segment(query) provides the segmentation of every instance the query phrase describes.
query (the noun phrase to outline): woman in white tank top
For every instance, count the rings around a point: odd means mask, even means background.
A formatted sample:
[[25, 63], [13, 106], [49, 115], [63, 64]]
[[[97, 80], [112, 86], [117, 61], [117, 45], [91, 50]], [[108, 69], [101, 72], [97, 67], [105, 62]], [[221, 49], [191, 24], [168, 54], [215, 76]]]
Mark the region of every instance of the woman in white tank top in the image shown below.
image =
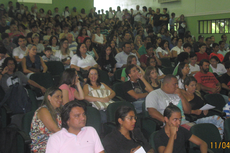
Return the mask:
[[92, 40], [93, 43], [96, 43], [96, 45], [102, 46], [106, 44], [106, 39], [104, 35], [100, 33], [100, 27], [96, 27], [95, 31], [96, 29], [96, 34], [93, 35]]

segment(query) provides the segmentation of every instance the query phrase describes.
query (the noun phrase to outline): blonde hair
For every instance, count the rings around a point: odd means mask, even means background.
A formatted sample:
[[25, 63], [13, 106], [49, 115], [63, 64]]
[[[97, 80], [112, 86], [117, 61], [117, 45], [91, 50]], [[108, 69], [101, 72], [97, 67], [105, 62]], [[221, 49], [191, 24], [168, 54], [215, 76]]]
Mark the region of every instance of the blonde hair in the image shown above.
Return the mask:
[[29, 55], [29, 50], [31, 50], [33, 46], [37, 47], [36, 46], [35, 44], [29, 44], [27, 47], [26, 51], [25, 56]]
[[140, 35], [136, 35], [136, 36], [134, 40], [134, 44], [137, 44], [137, 37], [140, 37], [140, 42], [142, 45], [142, 40]]

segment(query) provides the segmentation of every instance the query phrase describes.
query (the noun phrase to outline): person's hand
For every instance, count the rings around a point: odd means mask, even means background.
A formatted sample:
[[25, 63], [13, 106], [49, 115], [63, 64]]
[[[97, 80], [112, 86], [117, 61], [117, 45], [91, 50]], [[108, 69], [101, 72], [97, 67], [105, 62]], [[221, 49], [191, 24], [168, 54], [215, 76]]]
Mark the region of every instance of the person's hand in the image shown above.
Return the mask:
[[142, 146], [137, 146], [139, 147], [133, 148], [129, 151], [131, 152], [129, 153], [134, 153]]
[[45, 88], [41, 86], [40, 90], [41, 90], [43, 94], [46, 92], [46, 88]]
[[220, 92], [221, 88], [221, 86], [217, 86], [216, 89], [218, 93]]
[[175, 138], [173, 139], [175, 139], [178, 129], [179, 128], [173, 125], [170, 125], [170, 138], [171, 136]]
[[80, 83], [79, 79], [76, 79], [75, 82], [76, 87], [78, 85], [80, 85]]
[[87, 71], [92, 67], [90, 66], [89, 66], [85, 68]]
[[211, 88], [211, 92], [213, 93], [217, 93], [217, 92], [216, 88]]
[[102, 99], [101, 102], [105, 102], [103, 103], [109, 102], [110, 99], [107, 97], [103, 98], [100, 99]]
[[194, 113], [197, 115], [200, 115], [202, 112], [202, 110], [197, 109], [197, 111], [196, 109]]
[[182, 93], [181, 90], [178, 88], [177, 88], [174, 93], [175, 95], [176, 93], [179, 97]]
[[142, 80], [143, 79], [143, 75], [140, 73], [137, 74], [138, 78]]
[[2, 72], [2, 76], [3, 75], [8, 72], [9, 69], [7, 65], [3, 70]]
[[208, 110], [203, 110], [203, 114], [206, 116], [208, 114]]

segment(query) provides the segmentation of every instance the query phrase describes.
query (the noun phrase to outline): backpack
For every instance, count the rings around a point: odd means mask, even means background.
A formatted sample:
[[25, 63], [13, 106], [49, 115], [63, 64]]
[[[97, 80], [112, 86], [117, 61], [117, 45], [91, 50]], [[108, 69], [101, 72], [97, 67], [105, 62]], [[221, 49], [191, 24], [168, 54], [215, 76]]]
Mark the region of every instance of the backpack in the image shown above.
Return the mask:
[[24, 113], [26, 113], [30, 111], [32, 106], [31, 101], [28, 96], [26, 89], [21, 84], [17, 83], [16, 84], [12, 84], [5, 94], [5, 96], [1, 103], [0, 102], [0, 107], [4, 104], [6, 103], [8, 107], [9, 107], [13, 114]]
[[16, 153], [17, 151], [17, 134], [19, 130], [18, 129], [15, 125], [11, 124], [6, 127], [2, 129], [0, 129], [0, 153]]

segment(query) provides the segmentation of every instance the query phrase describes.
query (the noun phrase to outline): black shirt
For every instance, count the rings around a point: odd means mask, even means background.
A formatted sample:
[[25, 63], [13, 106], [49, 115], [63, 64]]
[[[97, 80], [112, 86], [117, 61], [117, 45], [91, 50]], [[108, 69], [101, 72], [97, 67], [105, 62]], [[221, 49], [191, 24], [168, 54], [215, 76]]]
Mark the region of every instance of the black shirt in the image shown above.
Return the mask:
[[0, 25], [0, 33], [5, 33], [5, 30], [9, 29], [10, 27], [6, 25], [7, 26], [4, 26]]
[[157, 15], [158, 14], [154, 14], [153, 21], [154, 19], [154, 26], [161, 26], [161, 22], [162, 23], [160, 20], [161, 14]]
[[167, 14], [161, 14], [162, 19], [163, 18], [167, 18], [167, 20], [165, 21], [161, 21], [162, 25], [164, 25], [168, 26], [169, 20], [169, 14], [165, 13]]
[[106, 136], [103, 141], [103, 145], [104, 147], [106, 152], [111, 153], [130, 153], [130, 150], [133, 148], [135, 148], [140, 145], [141, 146], [145, 149], [146, 152], [148, 152], [151, 148], [147, 141], [144, 137], [139, 128], [133, 130], [133, 136], [135, 139], [135, 140], [133, 139], [129, 140], [122, 135], [119, 130], [115, 129], [109, 134], [107, 135]]
[[[191, 106], [192, 111], [193, 110], [195, 110], [199, 109], [205, 105], [205, 102], [200, 98], [202, 97], [200, 97], [196, 94], [194, 92], [194, 98], [191, 100], [189, 102]], [[199, 115], [195, 115], [199, 118], [205, 117], [204, 113], [203, 115], [203, 110], [202, 113]]]
[[221, 78], [220, 82], [226, 84], [229, 88], [230, 86], [230, 76], [226, 73], [222, 75]]
[[107, 60], [104, 58], [100, 57], [98, 61], [97, 61], [100, 66], [104, 72], [105, 71], [108, 72], [113, 73], [113, 69], [114, 69], [116, 63], [117, 63], [115, 59], [113, 58], [112, 58], [108, 60]]
[[[191, 138], [192, 134], [191, 132], [184, 128], [180, 126], [178, 129], [177, 134], [177, 136], [175, 140], [174, 141], [173, 149], [173, 153], [186, 153], [185, 143]], [[160, 130], [159, 131], [154, 138], [154, 141], [157, 151], [160, 146], [164, 146], [166, 147], [168, 143], [169, 138], [165, 132], [165, 128], [164, 128]]]
[[137, 93], [139, 94], [140, 93], [146, 93], [147, 91], [145, 90], [145, 86], [143, 82], [139, 79], [138, 80], [136, 83], [130, 81], [130, 80], [125, 82], [123, 85], [124, 96], [125, 100], [130, 101], [128, 102], [132, 102], [137, 101], [137, 100], [127, 93], [128, 91], [133, 90]]

